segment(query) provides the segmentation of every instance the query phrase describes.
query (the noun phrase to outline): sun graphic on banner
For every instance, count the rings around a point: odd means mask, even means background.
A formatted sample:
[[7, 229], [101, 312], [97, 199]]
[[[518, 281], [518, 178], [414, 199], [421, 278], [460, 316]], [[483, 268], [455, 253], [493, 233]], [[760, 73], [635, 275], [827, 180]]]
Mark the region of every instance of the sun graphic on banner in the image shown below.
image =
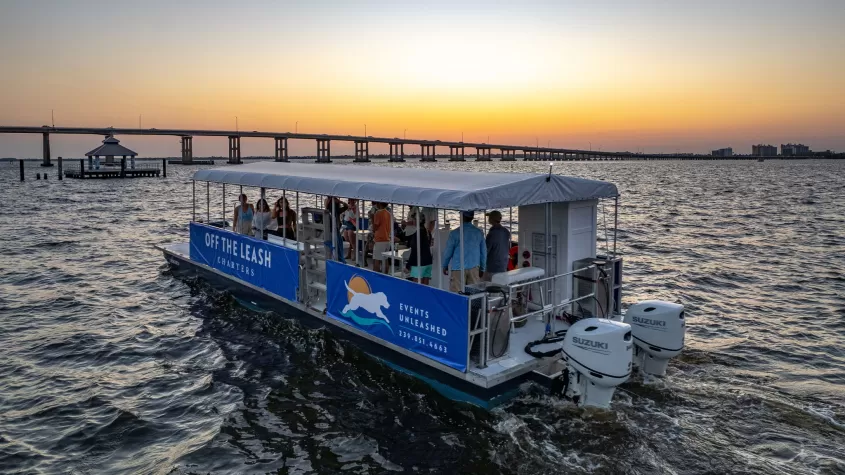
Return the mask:
[[368, 282], [361, 276], [355, 275], [350, 280], [348, 283], [348, 287], [351, 291], [347, 291], [347, 298], [350, 302], [353, 296], [353, 292], [359, 294], [371, 294], [371, 289]]
[[348, 282], [343, 282], [347, 290], [347, 298], [348, 304], [344, 306], [340, 313], [344, 317], [350, 319], [360, 326], [365, 327], [369, 327], [375, 325], [382, 325], [388, 328], [392, 334], [393, 330], [390, 325], [390, 320], [384, 312], [391, 307], [385, 292], [373, 292], [370, 285], [365, 278], [359, 275], [353, 275]]

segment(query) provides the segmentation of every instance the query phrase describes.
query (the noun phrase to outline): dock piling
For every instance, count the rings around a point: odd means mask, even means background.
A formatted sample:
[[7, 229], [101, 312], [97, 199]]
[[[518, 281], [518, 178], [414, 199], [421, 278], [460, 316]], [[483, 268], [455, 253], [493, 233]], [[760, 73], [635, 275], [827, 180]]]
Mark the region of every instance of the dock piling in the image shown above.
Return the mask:
[[85, 178], [84, 165], [84, 159], [80, 159], [79, 161], [80, 169], [80, 178]]
[[60, 155], [57, 159], [58, 161], [58, 180], [63, 180], [63, 159]]
[[124, 156], [121, 160], [120, 165], [121, 169], [120, 172], [120, 178], [125, 178], [126, 176], [126, 159]]
[[162, 159], [162, 175], [165, 179], [167, 176], [167, 159]]
[[25, 181], [24, 167], [24, 163], [22, 159], [19, 159], [20, 180], [21, 182]]
[[40, 180], [41, 179], [41, 175], [42, 174], [38, 173], [36, 175], [36, 180]]

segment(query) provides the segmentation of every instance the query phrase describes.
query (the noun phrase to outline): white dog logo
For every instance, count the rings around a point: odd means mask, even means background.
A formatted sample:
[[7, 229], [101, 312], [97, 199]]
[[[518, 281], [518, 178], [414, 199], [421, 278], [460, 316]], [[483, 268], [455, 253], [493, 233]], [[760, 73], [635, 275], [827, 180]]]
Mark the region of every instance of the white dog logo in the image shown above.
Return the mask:
[[349, 300], [349, 304], [343, 308], [342, 313], [344, 313], [362, 308], [370, 313], [375, 315], [389, 324], [389, 319], [383, 313], [381, 307], [388, 309], [390, 306], [387, 300], [386, 295], [382, 292], [371, 293], [369, 294], [357, 292], [350, 288], [349, 283], [345, 281], [345, 286], [352, 296]]

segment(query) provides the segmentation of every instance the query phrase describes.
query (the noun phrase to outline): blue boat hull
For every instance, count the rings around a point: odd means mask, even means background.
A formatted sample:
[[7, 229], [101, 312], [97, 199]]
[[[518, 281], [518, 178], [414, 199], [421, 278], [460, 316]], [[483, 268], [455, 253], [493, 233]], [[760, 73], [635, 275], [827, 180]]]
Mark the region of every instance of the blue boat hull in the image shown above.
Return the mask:
[[487, 409], [507, 401], [518, 394], [520, 386], [527, 381], [545, 383], [542, 379], [538, 379], [530, 372], [501, 383], [491, 388], [484, 388], [436, 369], [396, 351], [334, 325], [328, 325], [306, 312], [279, 299], [272, 298], [251, 288], [206, 269], [177, 254], [164, 253], [175, 276], [196, 276], [204, 280], [216, 289], [231, 293], [240, 304], [253, 310], [264, 311], [270, 310], [294, 317], [306, 327], [315, 328], [328, 328], [340, 339], [348, 341], [366, 353], [393, 369], [412, 376], [426, 383], [447, 398], [457, 401], [466, 402]]

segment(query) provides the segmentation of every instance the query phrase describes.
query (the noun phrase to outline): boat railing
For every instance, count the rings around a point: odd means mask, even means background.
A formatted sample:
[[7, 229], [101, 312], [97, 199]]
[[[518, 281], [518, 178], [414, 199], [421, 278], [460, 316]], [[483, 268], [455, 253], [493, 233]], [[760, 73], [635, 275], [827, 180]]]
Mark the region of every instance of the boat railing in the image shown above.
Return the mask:
[[[556, 317], [561, 314], [574, 304], [594, 298], [598, 295], [594, 286], [592, 292], [584, 295], [573, 295], [569, 298], [558, 301], [556, 298], [558, 282], [574, 275], [592, 271], [594, 282], [598, 272], [597, 266], [594, 264], [568, 272], [551, 276], [508, 285], [508, 299], [500, 303], [500, 307], [490, 309], [489, 304], [496, 305], [495, 301], [490, 301], [487, 292], [469, 294], [468, 323], [467, 365], [485, 368], [491, 359], [490, 349], [490, 327], [489, 320], [491, 311], [507, 311], [510, 324], [509, 334], [513, 331], [514, 325], [537, 316], [546, 317], [546, 330], [554, 334]], [[532, 288], [540, 289], [540, 308], [515, 316], [513, 312], [513, 304], [523, 299], [527, 300]]]
[[516, 316], [511, 315], [510, 319], [512, 324], [524, 321], [533, 316], [546, 315], [555, 315], [557, 310], [562, 309], [580, 301], [590, 299], [596, 297], [596, 291], [595, 286], [590, 294], [578, 296], [573, 296], [558, 302], [556, 296], [559, 281], [580, 273], [592, 270], [593, 275], [592, 280], [596, 282], [598, 270], [597, 265], [593, 264], [588, 266], [577, 269], [564, 273], [551, 276], [508, 285], [509, 293], [508, 301], [513, 303], [515, 294], [519, 297], [519, 293], [525, 291], [519, 290], [527, 287], [538, 286], [541, 298], [539, 309]]
[[483, 368], [486, 367], [489, 341], [487, 302], [487, 294], [483, 292], [475, 294], [469, 295], [468, 318], [467, 367], [471, 366], [471, 360], [474, 346], [477, 344], [478, 366]]
[[307, 283], [306, 276], [305, 267], [302, 263], [302, 252], [297, 251], [299, 258], [300, 263], [298, 267], [298, 277], [299, 283], [297, 293], [297, 302], [302, 304], [306, 304], [305, 297], [307, 294]]

